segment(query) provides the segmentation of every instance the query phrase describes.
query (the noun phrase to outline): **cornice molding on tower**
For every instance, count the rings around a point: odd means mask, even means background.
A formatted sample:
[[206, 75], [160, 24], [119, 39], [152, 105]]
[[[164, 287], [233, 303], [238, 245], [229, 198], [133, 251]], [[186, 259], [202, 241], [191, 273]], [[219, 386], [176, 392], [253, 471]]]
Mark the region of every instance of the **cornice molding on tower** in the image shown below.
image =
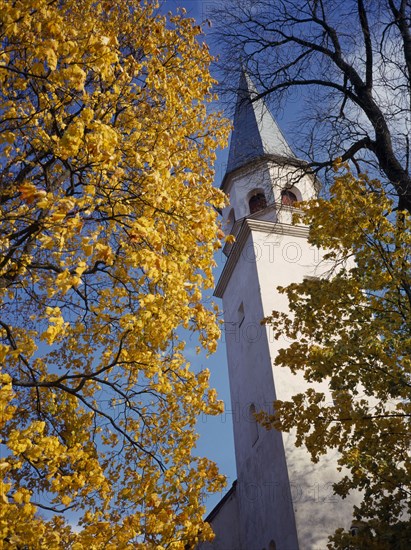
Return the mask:
[[308, 239], [309, 227], [255, 219], [251, 218], [245, 218], [239, 231], [236, 237], [236, 241], [233, 246], [224, 267], [214, 291], [214, 297], [222, 298], [229, 281], [250, 234], [254, 231], [268, 234], [285, 235]]
[[264, 155], [257, 157], [234, 169], [229, 172], [227, 171], [220, 185], [220, 189], [229, 194], [231, 185], [234, 180], [248, 174], [251, 171], [255, 171], [262, 167], [268, 163], [271, 166], [290, 167], [302, 169], [302, 174], [313, 176], [309, 171], [309, 166], [307, 162], [293, 157], [288, 157], [272, 154], [264, 154]]

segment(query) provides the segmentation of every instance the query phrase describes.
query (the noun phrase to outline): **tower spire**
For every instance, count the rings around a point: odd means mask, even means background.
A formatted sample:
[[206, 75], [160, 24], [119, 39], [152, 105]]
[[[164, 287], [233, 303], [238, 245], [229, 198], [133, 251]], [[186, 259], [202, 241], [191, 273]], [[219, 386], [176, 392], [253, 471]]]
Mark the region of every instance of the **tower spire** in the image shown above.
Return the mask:
[[242, 68], [237, 95], [237, 100], [234, 117], [234, 127], [231, 139], [226, 175], [248, 163], [267, 156], [295, 159], [295, 156], [282, 133], [274, 118], [271, 114], [262, 98], [256, 99], [258, 92], [249, 75]]

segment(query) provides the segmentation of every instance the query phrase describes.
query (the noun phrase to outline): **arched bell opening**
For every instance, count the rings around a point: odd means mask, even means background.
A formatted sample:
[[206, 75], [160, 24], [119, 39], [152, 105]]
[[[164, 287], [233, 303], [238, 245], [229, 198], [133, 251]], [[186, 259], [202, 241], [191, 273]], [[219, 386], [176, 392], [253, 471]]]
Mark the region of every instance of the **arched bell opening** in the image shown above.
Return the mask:
[[253, 214], [262, 210], [266, 208], [267, 206], [267, 200], [265, 195], [264, 192], [260, 191], [256, 191], [250, 196], [249, 201], [249, 206], [250, 214]]

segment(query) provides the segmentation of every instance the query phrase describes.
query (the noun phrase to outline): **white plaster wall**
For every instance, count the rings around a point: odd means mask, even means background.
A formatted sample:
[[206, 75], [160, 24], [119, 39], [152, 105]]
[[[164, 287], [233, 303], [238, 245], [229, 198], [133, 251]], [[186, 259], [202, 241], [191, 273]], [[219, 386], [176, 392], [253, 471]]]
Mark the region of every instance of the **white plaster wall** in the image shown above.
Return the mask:
[[[228, 263], [235, 266], [228, 276], [223, 273], [221, 280], [225, 281], [219, 292], [223, 294], [223, 303], [231, 398], [231, 411], [225, 411], [232, 414], [238, 479], [237, 494], [239, 521], [239, 550], [261, 550], [268, 547], [270, 539], [275, 541], [277, 550], [325, 550], [329, 536], [339, 527], [349, 528], [356, 498], [341, 500], [332, 494], [332, 484], [342, 475], [337, 470], [337, 457], [334, 452], [324, 456], [318, 464], [313, 464], [309, 455], [303, 448], [296, 448], [294, 434], [283, 434], [258, 427], [258, 438], [255, 442], [255, 428], [250, 422], [249, 407], [253, 403], [257, 409], [271, 411], [274, 399], [289, 400], [294, 394], [307, 390], [307, 383], [300, 374], [294, 375], [287, 369], [272, 366], [280, 348], [290, 345], [285, 339], [274, 340], [272, 330], [261, 325], [260, 321], [274, 310], [288, 312], [287, 297], [278, 293], [277, 287], [300, 281], [307, 276], [321, 276], [331, 267], [323, 262], [321, 252], [309, 245], [301, 230], [294, 230], [292, 223], [293, 208], [281, 204], [281, 190], [286, 189], [293, 191], [301, 201], [315, 196], [314, 179], [308, 176], [303, 176], [299, 168], [279, 166], [266, 159], [251, 168], [237, 171], [226, 184], [231, 204], [223, 211], [223, 219], [227, 218], [231, 209], [235, 209], [236, 221], [248, 216], [254, 225], [246, 240], [241, 240], [249, 221], [237, 222], [236, 231], [239, 240], [232, 250]], [[264, 190], [269, 207], [249, 217], [248, 201], [251, 192], [257, 189]], [[218, 524], [218, 530], [234, 528], [223, 521]], [[244, 315], [242, 322], [238, 310], [243, 303]], [[316, 385], [326, 394], [328, 388]]]
[[248, 202], [250, 193], [257, 189], [263, 191], [266, 197], [268, 205], [274, 201], [271, 176], [268, 163], [264, 161], [255, 166], [250, 170], [243, 169], [236, 172], [233, 176], [227, 188], [227, 193], [230, 200], [230, 205], [223, 210], [223, 223], [232, 207], [234, 209], [236, 221], [250, 214]]
[[[288, 475], [292, 484], [293, 504], [295, 514], [300, 550], [318, 550], [326, 548], [328, 537], [338, 527], [350, 528], [353, 504], [357, 501], [357, 497], [343, 500], [333, 494], [331, 485], [343, 475], [337, 471], [338, 454], [334, 452], [328, 453], [316, 464], [312, 463], [309, 455], [304, 448], [296, 448], [294, 442], [296, 437], [292, 434], [283, 434], [286, 461], [288, 466]], [[292, 282], [301, 282], [305, 276], [319, 276], [331, 267], [324, 262], [321, 252], [311, 247], [303, 237], [256, 232], [252, 235], [263, 307], [263, 316], [269, 316], [273, 310], [288, 312], [287, 297], [278, 293], [276, 286], [285, 286]], [[308, 384], [300, 373], [295, 375], [285, 368], [272, 366], [272, 373], [277, 399], [288, 400], [294, 395], [306, 390]], [[271, 330], [267, 327], [271, 364], [280, 349], [289, 345], [285, 338], [275, 341]], [[316, 384], [315, 388], [325, 393], [331, 401], [327, 386]]]
[[199, 550], [240, 550], [241, 546], [239, 530], [238, 501], [235, 489], [225, 500], [221, 507], [218, 509], [218, 513], [212, 518], [211, 522], [216, 535], [212, 543], [203, 543], [199, 546]]
[[[230, 200], [230, 205], [223, 209], [223, 227], [227, 233], [231, 228], [231, 223], [226, 223], [231, 210], [234, 209], [235, 219], [238, 220], [250, 214], [248, 204], [251, 193], [256, 190], [260, 190], [264, 192], [267, 200], [267, 204], [272, 204], [281, 205], [281, 191], [285, 189], [292, 191], [296, 194], [298, 200], [307, 200], [315, 196], [314, 181], [312, 177], [305, 175], [300, 168], [288, 166], [279, 166], [270, 161], [265, 160], [247, 169], [238, 170], [232, 177], [225, 188]], [[281, 220], [291, 224], [291, 217], [286, 220]], [[285, 207], [286, 212], [291, 210]]]
[[[353, 499], [340, 500], [332, 492], [332, 484], [340, 475], [337, 470], [337, 456], [332, 453], [327, 455], [317, 464], [313, 464], [309, 455], [304, 449], [294, 447], [294, 434], [283, 434], [258, 428], [259, 436], [256, 442], [248, 410], [252, 402], [258, 409], [271, 411], [274, 399], [288, 399], [307, 388], [307, 384], [301, 375], [294, 375], [287, 369], [272, 366], [279, 349], [290, 344], [284, 339], [275, 342], [270, 329], [261, 325], [260, 321], [274, 310], [288, 311], [287, 297], [278, 293], [277, 287], [300, 281], [307, 276], [320, 276], [329, 269], [320, 252], [309, 245], [300, 232], [287, 225], [261, 223], [257, 221], [245, 241], [239, 241], [228, 262], [236, 261], [223, 295], [223, 302], [231, 397], [231, 411], [233, 422], [238, 480], [238, 500], [240, 545], [237, 550], [261, 550], [267, 547], [270, 540], [274, 540], [278, 550], [318, 550], [326, 548], [328, 537], [337, 527], [350, 527]], [[244, 317], [240, 325], [239, 308], [243, 303]], [[294, 234], [279, 234], [285, 230]], [[322, 390], [327, 393], [325, 385]]]
[[302, 171], [301, 168], [289, 166], [281, 166], [271, 163], [270, 162], [269, 170], [270, 178], [273, 183], [274, 199], [277, 204], [281, 203], [281, 191], [285, 189], [292, 191], [296, 194], [298, 200], [307, 200], [316, 196], [313, 178]]
[[[253, 251], [254, 249], [251, 234], [245, 245], [225, 291], [223, 305], [226, 325], [225, 336], [227, 347], [234, 435], [238, 478], [237, 488], [239, 508], [241, 545], [238, 550], [261, 550], [267, 547], [270, 540], [275, 539], [278, 550], [296, 550], [298, 546], [287, 470], [281, 434], [274, 431], [266, 431], [260, 427], [258, 440], [253, 444], [252, 432], [249, 415], [249, 406], [253, 402], [258, 410], [261, 406], [271, 407], [275, 394], [269, 350], [265, 329], [260, 324], [263, 314], [257, 268]], [[245, 319], [240, 327], [238, 324], [238, 308], [242, 302], [244, 306]]]

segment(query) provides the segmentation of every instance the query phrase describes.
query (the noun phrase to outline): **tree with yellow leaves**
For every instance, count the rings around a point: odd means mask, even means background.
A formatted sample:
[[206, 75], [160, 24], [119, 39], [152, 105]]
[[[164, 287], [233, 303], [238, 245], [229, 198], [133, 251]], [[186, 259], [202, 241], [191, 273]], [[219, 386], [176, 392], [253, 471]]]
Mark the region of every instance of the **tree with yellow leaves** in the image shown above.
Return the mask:
[[179, 326], [198, 332], [200, 344], [212, 353], [219, 334], [214, 312], [201, 303], [201, 291], [212, 284], [213, 251], [219, 246], [215, 209], [223, 205], [223, 195], [211, 186], [216, 148], [226, 140], [226, 124], [218, 114], [207, 114], [205, 103], [213, 99], [208, 50], [198, 37], [201, 30], [182, 14], [162, 16], [154, 3], [134, 0], [0, 1], [0, 6], [1, 51], [0, 56], [0, 220], [0, 413], [1, 437], [0, 548], [94, 549], [189, 548], [213, 535], [202, 519], [204, 491], [218, 491], [224, 482], [212, 462], [194, 456], [196, 416], [201, 413], [216, 414], [222, 409], [213, 390], [208, 389], [208, 371], [193, 372], [184, 357], [184, 344], [175, 332]]
[[[276, 312], [266, 321], [273, 326], [277, 336], [284, 334], [293, 341], [288, 348], [281, 351], [275, 362], [278, 367], [289, 367], [293, 372], [302, 371], [308, 383], [306, 392], [294, 396], [291, 402], [276, 402], [274, 416], [262, 415], [266, 425], [286, 431], [296, 429], [298, 446], [305, 445], [314, 460], [332, 448], [340, 452], [341, 480], [333, 487], [337, 494], [344, 496], [356, 489], [361, 490], [362, 502], [353, 512], [357, 527], [355, 536], [339, 529], [330, 540], [329, 548], [374, 550], [407, 549], [411, 538], [411, 357], [411, 215], [398, 209], [386, 186], [363, 175], [356, 178], [347, 171], [339, 174], [331, 190], [330, 200], [318, 199], [302, 205], [302, 219], [310, 228], [310, 242], [327, 250], [327, 259], [335, 266], [328, 275], [318, 279], [308, 279], [280, 290], [288, 296], [291, 316]], [[309, 386], [310, 382], [328, 382], [331, 398]]]

